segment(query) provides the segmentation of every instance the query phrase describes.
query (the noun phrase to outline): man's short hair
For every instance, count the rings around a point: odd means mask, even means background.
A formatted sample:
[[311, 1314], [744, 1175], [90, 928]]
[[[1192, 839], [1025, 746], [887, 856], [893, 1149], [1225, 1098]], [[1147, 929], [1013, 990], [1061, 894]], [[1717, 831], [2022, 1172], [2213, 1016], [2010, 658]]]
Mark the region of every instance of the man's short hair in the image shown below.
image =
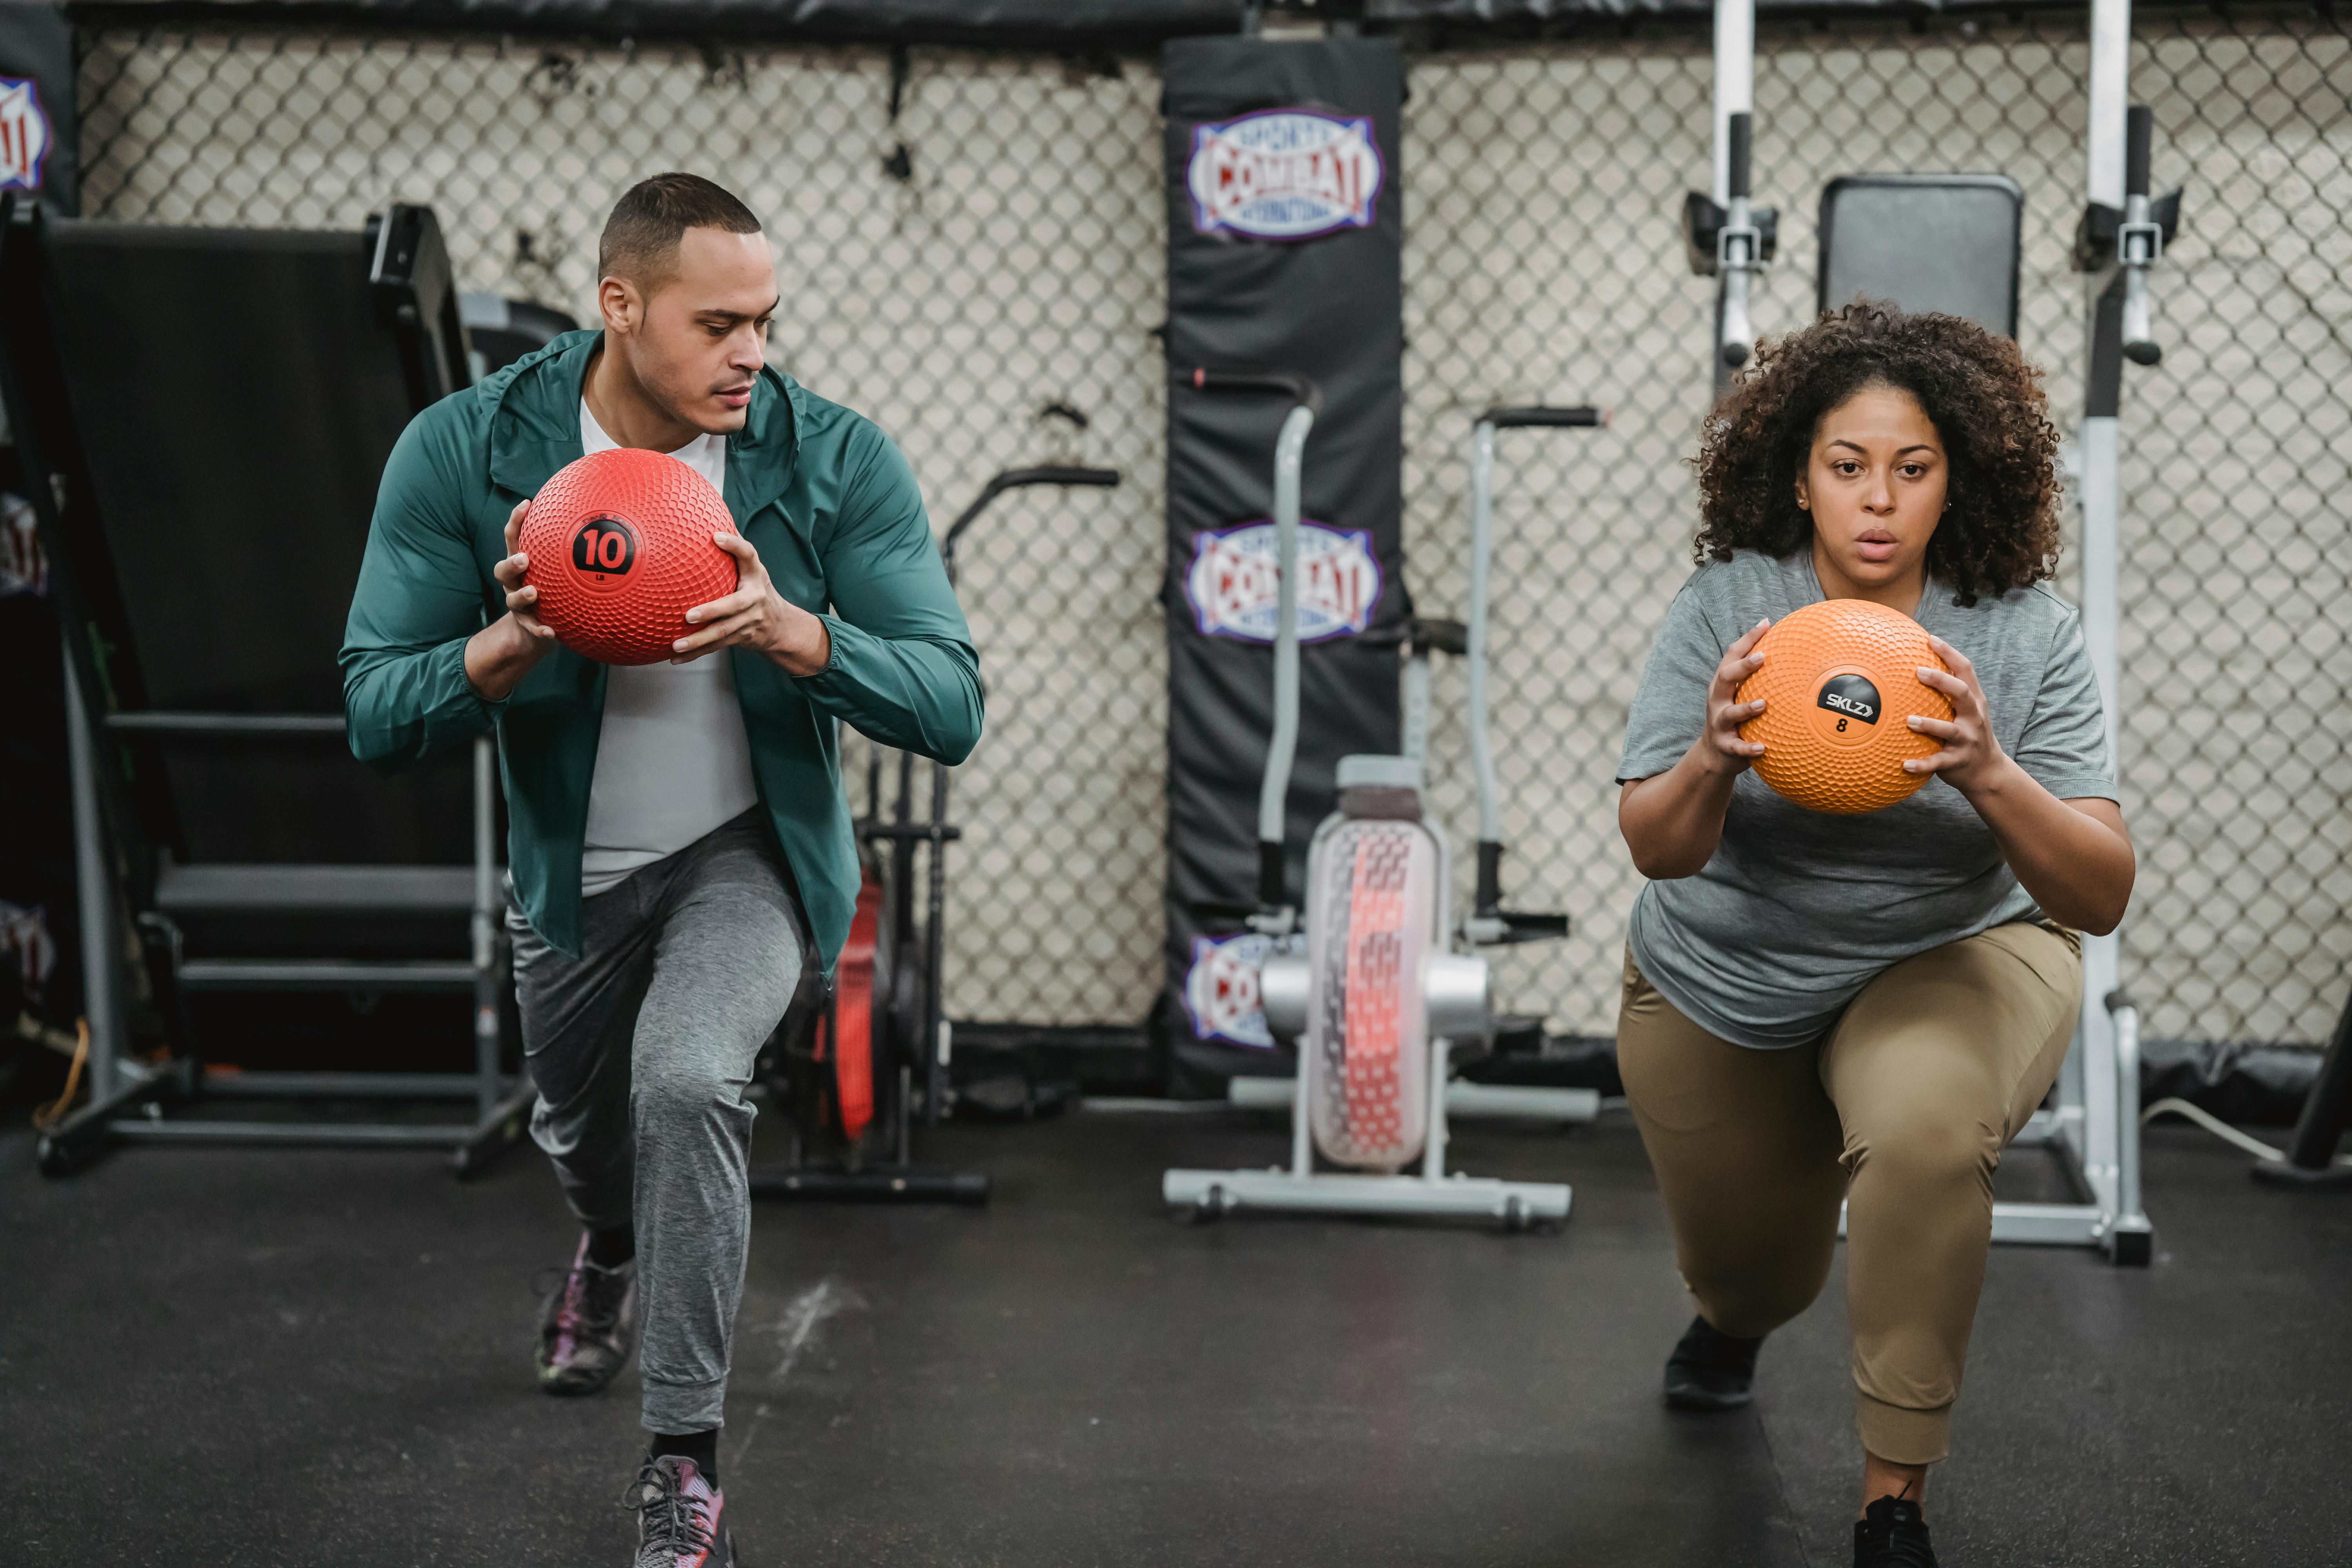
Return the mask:
[[689, 227], [712, 227], [732, 234], [760, 233], [762, 224], [740, 200], [713, 182], [693, 174], [672, 172], [653, 175], [629, 189], [614, 205], [599, 240], [598, 278], [617, 277], [634, 282], [649, 296], [674, 268], [682, 237]]

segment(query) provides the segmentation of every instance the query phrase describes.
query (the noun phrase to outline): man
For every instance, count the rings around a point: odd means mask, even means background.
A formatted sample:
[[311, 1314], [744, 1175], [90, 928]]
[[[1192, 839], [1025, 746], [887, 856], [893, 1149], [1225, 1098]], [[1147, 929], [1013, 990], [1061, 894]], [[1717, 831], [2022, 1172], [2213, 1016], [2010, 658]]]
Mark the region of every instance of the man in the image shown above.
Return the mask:
[[[654, 1437], [627, 1500], [639, 1512], [638, 1568], [732, 1564], [716, 1444], [750, 1229], [745, 1167], [753, 1112], [741, 1094], [811, 956], [829, 969], [851, 922], [858, 873], [838, 766], [836, 719], [885, 743], [956, 763], [977, 742], [983, 705], [975, 654], [940, 563], [918, 488], [900, 453], [864, 417], [812, 395], [763, 361], [778, 287], [761, 225], [740, 201], [706, 179], [667, 173], [636, 184], [614, 206], [599, 246], [601, 331], [572, 332], [414, 420], [388, 461], [342, 651], [351, 745], [361, 759], [393, 766], [461, 745], [495, 725], [509, 808], [512, 931], [526, 1062], [539, 1092], [531, 1134], [550, 1157], [584, 1232], [544, 1315], [536, 1358], [541, 1388], [563, 1395], [600, 1390], [626, 1362], [642, 1317], [643, 1422]], [[608, 668], [562, 648], [536, 616], [517, 535], [532, 494], [568, 461], [614, 446], [668, 452], [723, 494], [740, 534], [715, 536], [739, 563], [739, 589], [694, 611], [668, 664]]]

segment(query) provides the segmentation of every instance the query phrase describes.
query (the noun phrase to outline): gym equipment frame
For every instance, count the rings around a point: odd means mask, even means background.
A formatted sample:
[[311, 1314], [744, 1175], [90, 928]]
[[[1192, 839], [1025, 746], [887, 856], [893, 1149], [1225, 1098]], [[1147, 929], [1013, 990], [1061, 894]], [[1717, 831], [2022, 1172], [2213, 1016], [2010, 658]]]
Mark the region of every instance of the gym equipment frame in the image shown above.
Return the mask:
[[2259, 1161], [2249, 1170], [2253, 1180], [2269, 1186], [2310, 1191], [2352, 1191], [2352, 1164], [2337, 1163], [2336, 1152], [2352, 1118], [2352, 998], [2347, 998], [2316, 1078], [2309, 1090], [2283, 1159]]
[[[351, 381], [352, 405], [319, 426], [318, 474], [273, 473], [261, 489], [292, 483], [364, 500], [401, 420], [468, 381], [447, 260], [429, 209], [394, 206], [361, 235], [137, 229], [0, 211], [0, 279], [30, 307], [0, 321], [0, 376], [67, 627], [66, 682], [77, 880], [90, 1046], [91, 1102], [39, 1140], [39, 1168], [54, 1175], [80, 1169], [111, 1142], [445, 1148], [459, 1175], [474, 1173], [520, 1136], [531, 1091], [526, 1080], [500, 1073], [508, 965], [497, 855], [494, 751], [487, 736], [471, 747], [469, 865], [334, 864], [175, 857], [148, 821], [184, 814], [163, 758], [167, 745], [199, 746], [214, 760], [341, 744], [346, 724], [341, 712], [194, 710], [150, 703], [128, 607], [138, 586], [146, 609], [184, 609], [194, 589], [131, 582], [110, 529], [194, 526], [203, 508], [173, 505], [174, 475], [107, 473], [93, 483], [98, 454], [76, 413], [69, 345], [89, 322], [68, 310], [74, 289], [100, 286], [58, 274], [75, 266], [144, 281], [166, 296], [140, 305], [169, 311], [184, 297], [224, 288], [225, 338], [174, 345], [179, 357], [140, 369], [159, 378], [153, 395], [120, 407], [125, 425], [186, 405], [184, 389], [162, 384], [198, 359], [226, 376], [286, 362], [260, 319], [232, 318], [240, 306], [273, 307], [289, 278], [320, 317], [301, 324], [317, 338], [293, 352]], [[189, 992], [457, 992], [471, 995], [475, 1071], [465, 1073], [202, 1072], [181, 1003]], [[182, 922], [206, 920], [297, 927], [347, 919], [466, 930], [463, 957], [188, 956]], [[227, 1098], [471, 1101], [469, 1119], [430, 1122], [170, 1119], [166, 1108]], [[127, 1051], [125, 930], [132, 931], [176, 1059], [144, 1068]], [[266, 673], [296, 683], [333, 681], [332, 643], [256, 656], [320, 668]], [[332, 532], [347, 517], [304, 517], [355, 566], [356, 542]], [[248, 508], [238, 485], [214, 486], [208, 504]], [[236, 800], [234, 760], [205, 805]], [[206, 672], [235, 701], [240, 668]], [[361, 765], [345, 756], [325, 776], [359, 778]], [[312, 396], [294, 377], [270, 395]], [[302, 772], [307, 763], [272, 761], [262, 773]], [[134, 497], [121, 517], [100, 499]], [[182, 445], [206, 450], [211, 426]], [[201, 416], [241, 416], [231, 404]], [[100, 663], [101, 638], [120, 656]]]
[[[1244, 1210], [1495, 1218], [1512, 1229], [1567, 1218], [1571, 1194], [1565, 1184], [1475, 1179], [1445, 1173], [1452, 1039], [1486, 1037], [1491, 1027], [1485, 960], [1452, 953], [1451, 863], [1444, 835], [1419, 819], [1420, 764], [1404, 757], [1347, 757], [1339, 762], [1340, 811], [1320, 824], [1309, 848], [1307, 920], [1287, 900], [1284, 867], [1284, 815], [1298, 720], [1298, 633], [1296, 589], [1303, 452], [1319, 399], [1313, 384], [1299, 376], [1222, 374], [1201, 369], [1189, 379], [1197, 391], [1237, 395], [1282, 394], [1292, 400], [1276, 443], [1273, 489], [1277, 571], [1277, 626], [1274, 652], [1274, 716], [1260, 797], [1258, 911], [1248, 923], [1277, 942], [1260, 967], [1260, 1005], [1275, 1035], [1297, 1040], [1298, 1074], [1284, 1089], [1267, 1090], [1267, 1104], [1286, 1092], [1293, 1121], [1290, 1168], [1221, 1171], [1171, 1169], [1162, 1175], [1163, 1202], [1204, 1220]], [[1316, 1171], [1315, 1114], [1324, 1070], [1308, 1016], [1318, 996], [1311, 938], [1335, 924], [1324, 868], [1327, 852], [1358, 819], [1349, 803], [1357, 792], [1410, 799], [1412, 828], [1434, 850], [1426, 951], [1417, 976], [1397, 979], [1396, 1014], [1421, 1007], [1426, 1062], [1397, 1061], [1399, 1101], [1410, 1097], [1417, 1068], [1422, 1095], [1423, 1123], [1419, 1175]], [[1412, 920], [1410, 892], [1394, 894], [1404, 921]], [[1400, 1030], [1399, 1053], [1412, 1051], [1411, 1030]]]
[[[883, 1163], [863, 1163], [847, 1149], [839, 1162], [815, 1163], [806, 1153], [807, 1132], [796, 1129], [791, 1159], [750, 1171], [753, 1196], [812, 1201], [939, 1202], [981, 1205], [989, 1199], [990, 1183], [986, 1173], [917, 1166], [912, 1160], [915, 1062], [922, 1067], [921, 1116], [925, 1126], [938, 1126], [948, 1102], [952, 1030], [943, 1015], [946, 847], [962, 835], [948, 818], [951, 768], [935, 760], [929, 763], [930, 796], [925, 821], [914, 818], [914, 754], [898, 752], [896, 805], [886, 820], [881, 801], [882, 747], [869, 755], [867, 811], [856, 832], [883, 862], [871, 998], [865, 1011], [870, 1030], [867, 1063], [896, 1060], [895, 1083], [888, 1086], [889, 1154]], [[1065, 466], [1007, 469], [995, 475], [946, 531], [939, 546], [950, 586], [957, 584], [956, 546], [993, 500], [1011, 490], [1034, 486], [1116, 488], [1122, 479], [1118, 470]], [[927, 845], [925, 913], [919, 936], [916, 929], [914, 851]], [[828, 1042], [840, 1041], [839, 982], [825, 1005]], [[803, 1082], [806, 1092], [821, 1092], [818, 1084]]]
[[[1608, 412], [1588, 406], [1559, 407], [1489, 408], [1474, 422], [1472, 447], [1472, 556], [1469, 622], [1416, 619], [1408, 629], [1402, 683], [1403, 755], [1417, 765], [1425, 765], [1431, 711], [1431, 651], [1443, 651], [1465, 658], [1468, 666], [1469, 731], [1477, 793], [1479, 830], [1475, 892], [1473, 912], [1457, 930], [1467, 947], [1564, 939], [1570, 928], [1566, 914], [1507, 911], [1500, 907], [1500, 804], [1488, 720], [1487, 683], [1491, 616], [1492, 503], [1495, 433], [1510, 428], [1601, 428], [1609, 423]], [[1559, 1125], [1587, 1123], [1598, 1118], [1601, 1096], [1596, 1089], [1482, 1084], [1455, 1079], [1445, 1081], [1444, 1102], [1448, 1116]], [[1239, 1109], [1280, 1110], [1295, 1104], [1296, 1077], [1235, 1077], [1227, 1081], [1228, 1100]]]

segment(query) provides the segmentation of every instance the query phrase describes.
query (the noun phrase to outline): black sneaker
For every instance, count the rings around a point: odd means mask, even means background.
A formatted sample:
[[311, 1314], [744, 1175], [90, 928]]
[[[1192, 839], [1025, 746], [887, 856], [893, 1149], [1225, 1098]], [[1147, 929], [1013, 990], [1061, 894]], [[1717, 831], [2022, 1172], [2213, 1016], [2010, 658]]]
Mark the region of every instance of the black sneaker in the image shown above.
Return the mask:
[[1664, 1397], [1670, 1407], [1696, 1411], [1724, 1411], [1746, 1406], [1750, 1401], [1754, 1365], [1762, 1339], [1738, 1339], [1720, 1333], [1701, 1317], [1696, 1316], [1668, 1360], [1664, 1378]]
[[599, 1391], [625, 1365], [634, 1347], [635, 1302], [635, 1259], [607, 1269], [588, 1259], [588, 1237], [583, 1234], [574, 1260], [551, 1295], [543, 1311], [535, 1355], [540, 1386], [552, 1395], [583, 1395]]
[[676, 1454], [647, 1458], [623, 1500], [623, 1506], [639, 1514], [639, 1540], [634, 1568], [735, 1568], [736, 1559], [731, 1535], [723, 1523], [724, 1492], [711, 1486], [692, 1460]]
[[1864, 1519], [1854, 1523], [1854, 1568], [1938, 1568], [1919, 1503], [1884, 1496], [1867, 1505]]

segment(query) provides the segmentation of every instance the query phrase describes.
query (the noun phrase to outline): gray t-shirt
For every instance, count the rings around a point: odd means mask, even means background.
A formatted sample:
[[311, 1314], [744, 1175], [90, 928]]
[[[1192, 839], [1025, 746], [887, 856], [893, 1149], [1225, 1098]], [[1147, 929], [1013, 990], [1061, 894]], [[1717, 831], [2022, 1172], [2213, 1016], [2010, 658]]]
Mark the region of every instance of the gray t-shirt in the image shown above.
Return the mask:
[[[1633, 909], [1628, 941], [1641, 972], [1680, 1012], [1718, 1037], [1755, 1049], [1793, 1047], [1821, 1036], [1872, 978], [1903, 958], [2041, 912], [2004, 863], [1992, 833], [1956, 788], [1935, 777], [1901, 804], [1859, 816], [1814, 813], [1783, 799], [1749, 771], [1737, 778], [1718, 848], [1697, 875], [1646, 884]], [[1974, 663], [2000, 748], [2058, 798], [2117, 797], [2105, 736], [2102, 702], [2076, 610], [2042, 584], [1958, 607], [1948, 586], [1931, 581], [1915, 617]], [[1671, 769], [1702, 734], [1708, 683], [1729, 646], [1753, 626], [1824, 599], [1807, 548], [1780, 560], [1748, 551], [1696, 570], [1670, 605], [1632, 706], [1619, 783], [1654, 776]]]

